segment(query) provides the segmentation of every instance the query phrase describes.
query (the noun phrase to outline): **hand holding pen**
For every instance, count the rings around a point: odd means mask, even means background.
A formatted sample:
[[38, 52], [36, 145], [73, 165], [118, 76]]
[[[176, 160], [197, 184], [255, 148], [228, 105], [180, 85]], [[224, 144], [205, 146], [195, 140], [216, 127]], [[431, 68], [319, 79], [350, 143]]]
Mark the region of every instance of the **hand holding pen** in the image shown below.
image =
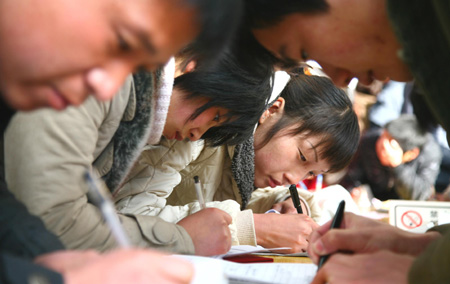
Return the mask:
[[205, 201], [203, 195], [201, 184], [198, 176], [194, 176], [194, 184], [197, 196], [201, 209], [205, 209], [206, 207]]
[[[343, 218], [345, 206], [345, 202], [343, 199], [339, 204], [336, 212], [332, 221], [330, 228], [330, 230], [332, 229], [339, 228], [341, 224]], [[324, 264], [326, 262], [330, 255], [322, 255], [319, 260], [318, 267], [319, 270]]]
[[294, 206], [299, 214], [303, 214], [303, 210], [302, 209], [301, 204], [298, 193], [297, 188], [295, 184], [292, 184], [289, 188], [290, 193], [292, 201], [294, 205]]

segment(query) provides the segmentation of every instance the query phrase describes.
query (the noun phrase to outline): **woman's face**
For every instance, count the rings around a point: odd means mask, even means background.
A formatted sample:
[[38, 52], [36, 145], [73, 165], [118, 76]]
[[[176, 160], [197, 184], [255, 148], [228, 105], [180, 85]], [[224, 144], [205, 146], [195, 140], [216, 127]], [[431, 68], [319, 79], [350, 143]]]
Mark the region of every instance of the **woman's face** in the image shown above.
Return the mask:
[[259, 188], [295, 184], [304, 179], [314, 175], [322, 174], [328, 171], [330, 166], [328, 162], [319, 158], [320, 149], [315, 146], [321, 141], [321, 137], [317, 136], [303, 137], [305, 136], [300, 134], [293, 136], [287, 133], [295, 127], [295, 125], [279, 131], [266, 145], [259, 149], [258, 146], [262, 141], [266, 133], [275, 122], [274, 120], [268, 123], [262, 124], [257, 128], [255, 135], [255, 186]]
[[207, 109], [194, 119], [190, 119], [197, 109], [207, 103], [207, 99], [185, 99], [183, 91], [174, 88], [163, 132], [163, 136], [169, 139], [175, 139], [180, 141], [186, 139], [193, 141], [199, 140], [205, 132], [212, 127], [221, 125], [226, 119], [225, 115], [229, 112], [227, 109], [219, 107], [212, 107]]

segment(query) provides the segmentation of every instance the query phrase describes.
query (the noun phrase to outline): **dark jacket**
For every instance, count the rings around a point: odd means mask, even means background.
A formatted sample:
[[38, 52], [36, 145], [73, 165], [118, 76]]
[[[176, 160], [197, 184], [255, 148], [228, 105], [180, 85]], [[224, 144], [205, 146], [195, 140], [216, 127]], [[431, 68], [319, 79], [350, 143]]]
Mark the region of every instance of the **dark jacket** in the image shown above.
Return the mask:
[[[450, 1], [444, 0], [412, 0], [408, 1], [388, 0], [389, 15], [399, 40], [403, 46], [403, 58], [410, 68], [416, 80], [424, 90], [426, 99], [436, 117], [449, 135], [450, 131], [450, 97], [449, 93], [450, 89]], [[446, 231], [443, 237], [427, 248], [425, 252], [418, 257], [412, 266], [409, 275], [409, 283], [450, 283], [450, 228], [450, 224], [434, 228], [442, 232]]]
[[[0, 283], [28, 283], [34, 278], [45, 279], [46, 283], [62, 283], [63, 280], [61, 275], [33, 263], [32, 261], [36, 256], [58, 250], [65, 249], [58, 238], [47, 230], [40, 219], [30, 214], [24, 206], [14, 198], [14, 197], [8, 190], [4, 180], [4, 171], [3, 162], [0, 165]], [[0, 153], [1, 161], [3, 161], [3, 133], [7, 125], [10, 118], [14, 112], [2, 103], [0, 101], [0, 113], [2, 118], [0, 122]]]

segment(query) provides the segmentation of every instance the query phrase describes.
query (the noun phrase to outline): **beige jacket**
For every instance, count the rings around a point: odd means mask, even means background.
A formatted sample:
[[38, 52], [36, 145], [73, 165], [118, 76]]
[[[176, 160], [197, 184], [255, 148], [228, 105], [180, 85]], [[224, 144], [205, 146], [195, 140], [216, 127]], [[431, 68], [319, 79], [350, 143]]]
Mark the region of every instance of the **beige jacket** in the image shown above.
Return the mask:
[[[74, 249], [94, 248], [102, 251], [117, 247], [116, 242], [98, 209], [87, 201], [87, 190], [83, 177], [85, 169], [93, 166], [95, 170], [100, 176], [107, 177], [115, 166], [114, 177], [126, 174], [126, 163], [131, 167], [133, 160], [132, 155], [125, 159], [124, 167], [114, 165], [118, 158], [115, 151], [119, 142], [128, 143], [126, 147], [134, 146], [140, 150], [139, 144], [145, 145], [148, 137], [148, 132], [131, 142], [133, 137], [115, 137], [123, 122], [130, 123], [138, 116], [137, 109], [143, 109], [137, 98], [136, 83], [131, 76], [111, 102], [100, 102], [92, 97], [79, 107], [70, 107], [64, 111], [43, 110], [27, 113], [19, 113], [13, 118], [5, 136], [5, 150], [6, 178], [10, 189], [19, 200], [26, 205], [30, 212], [42, 218], [47, 228], [58, 236], [67, 248]], [[155, 247], [179, 253], [194, 253], [194, 247], [191, 238], [182, 227], [152, 216], [128, 215], [121, 214], [120, 219], [134, 246]], [[149, 92], [143, 99], [152, 103], [153, 92]], [[151, 123], [147, 120], [141, 127], [151, 130]], [[140, 152], [136, 149], [135, 159]]]
[[[163, 138], [158, 145], [147, 145], [123, 187], [116, 192], [115, 197], [117, 209], [122, 213], [152, 216], [158, 216], [169, 222], [176, 222], [200, 209], [195, 191], [193, 177], [198, 175], [202, 184], [204, 197], [208, 207], [217, 207], [229, 213], [233, 219], [230, 229], [232, 236], [232, 245], [244, 244], [256, 245], [256, 240], [253, 219], [253, 213], [265, 213], [273, 204], [284, 200], [290, 196], [287, 188], [283, 187], [260, 189], [254, 191], [246, 210], [241, 211], [242, 198], [232, 174], [231, 167], [235, 147], [228, 146], [214, 147], [204, 147], [203, 141], [191, 142], [168, 140]], [[308, 214], [317, 221], [320, 217], [320, 210], [313, 200], [313, 195], [309, 192], [300, 189], [299, 193], [302, 199], [307, 206]]]

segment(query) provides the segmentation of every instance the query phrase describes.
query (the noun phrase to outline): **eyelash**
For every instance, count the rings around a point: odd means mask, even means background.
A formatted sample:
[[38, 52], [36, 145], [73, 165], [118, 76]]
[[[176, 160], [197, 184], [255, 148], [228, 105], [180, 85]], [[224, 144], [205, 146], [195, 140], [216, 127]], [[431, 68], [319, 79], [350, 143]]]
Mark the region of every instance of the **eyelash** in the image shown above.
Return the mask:
[[120, 33], [117, 33], [117, 38], [119, 50], [122, 51], [127, 52], [131, 50], [132, 49], [130, 44], [126, 41]]
[[300, 159], [304, 162], [306, 161], [306, 157], [305, 157], [300, 149], [299, 150]]

